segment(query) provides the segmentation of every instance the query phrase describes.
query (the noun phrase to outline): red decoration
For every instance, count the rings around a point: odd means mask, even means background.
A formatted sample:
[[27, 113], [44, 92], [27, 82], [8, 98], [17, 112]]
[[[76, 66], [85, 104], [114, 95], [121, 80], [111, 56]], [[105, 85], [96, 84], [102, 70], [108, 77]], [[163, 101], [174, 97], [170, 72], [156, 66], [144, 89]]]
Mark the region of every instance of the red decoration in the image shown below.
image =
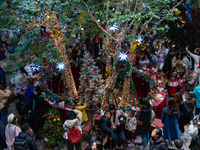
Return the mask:
[[46, 20], [42, 19], [43, 22]]
[[94, 62], [90, 62], [91, 66], [93, 63]]
[[98, 87], [100, 87], [99, 83], [97, 86]]
[[89, 76], [90, 76], [90, 73], [86, 74]]
[[92, 94], [90, 94], [90, 97], [92, 97]]
[[85, 81], [88, 83], [89, 83], [89, 80]]
[[6, 35], [7, 38], [9, 38], [9, 35]]
[[149, 40], [148, 42], [150, 45], [151, 41], [151, 40]]
[[11, 6], [10, 9], [13, 9], [13, 6]]
[[50, 32], [47, 32], [48, 35], [50, 35]]
[[92, 89], [93, 93], [95, 90], [96, 89]]
[[87, 87], [83, 87], [84, 91], [86, 88]]
[[49, 76], [52, 74], [48, 73]]
[[89, 91], [86, 91], [86, 94], [89, 94]]
[[139, 41], [135, 41], [138, 43], [139, 43]]
[[45, 61], [46, 66], [48, 63], [48, 61]]
[[51, 116], [53, 120], [55, 117], [54, 115]]
[[95, 14], [96, 13], [91, 14], [94, 16]]
[[3, 47], [2, 49], [1, 47], [0, 51], [4, 51]]
[[96, 68], [92, 69], [95, 71], [96, 71]]
[[46, 32], [45, 36], [47, 37], [48, 35]]
[[99, 71], [99, 68], [98, 69]]
[[46, 71], [46, 69], [44, 67], [44, 71]]
[[189, 14], [187, 13], [189, 12], [185, 11], [185, 15]]
[[51, 130], [51, 126], [48, 126], [48, 129]]
[[139, 58], [140, 56], [138, 53], [137, 57]]
[[164, 37], [164, 40], [167, 40], [167, 37]]
[[87, 66], [90, 66], [90, 63], [87, 63]]
[[120, 69], [120, 72], [124, 71], [122, 70], [124, 69]]
[[82, 94], [82, 91], [80, 91], [80, 94]]

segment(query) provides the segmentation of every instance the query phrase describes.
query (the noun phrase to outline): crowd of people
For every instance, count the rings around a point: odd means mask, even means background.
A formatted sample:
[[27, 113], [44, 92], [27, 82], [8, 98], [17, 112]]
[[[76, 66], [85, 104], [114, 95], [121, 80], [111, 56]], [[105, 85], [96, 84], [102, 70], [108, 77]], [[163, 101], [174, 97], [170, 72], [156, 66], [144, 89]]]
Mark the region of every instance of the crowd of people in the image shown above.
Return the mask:
[[[200, 146], [200, 76], [199, 72], [200, 68], [199, 61], [200, 56], [198, 55], [199, 49], [195, 49], [194, 54], [189, 51], [187, 46], [185, 56], [182, 51], [175, 52], [175, 46], [168, 48], [165, 42], [162, 47], [152, 54], [138, 59], [138, 68], [142, 70], [149, 70], [154, 71], [157, 87], [161, 83], [165, 85], [165, 89], [167, 93], [167, 107], [163, 109], [161, 121], [164, 125], [162, 129], [151, 127], [152, 119], [152, 108], [148, 99], [141, 97], [138, 101], [138, 107], [131, 107], [128, 112], [123, 112], [117, 108], [114, 104], [110, 104], [108, 109], [104, 110], [99, 124], [95, 124], [92, 128], [91, 136], [89, 140], [89, 144], [85, 147], [85, 150], [120, 149], [124, 149], [125, 147], [138, 145], [138, 149], [154, 150], [183, 149], [183, 145], [193, 150], [198, 150]], [[11, 79], [11, 84], [6, 87], [5, 74], [0, 83], [0, 112], [1, 116], [0, 125], [0, 150], [6, 148], [9, 150], [22, 150], [26, 147], [31, 150], [38, 150], [34, 138], [40, 138], [40, 130], [43, 123], [43, 119], [48, 110], [48, 104], [45, 100], [41, 87], [36, 84], [33, 79], [33, 74], [31, 75], [27, 72], [25, 67], [21, 67], [16, 76]], [[85, 110], [87, 106], [87, 101], [82, 102], [76, 99], [74, 109], [68, 109], [66, 119], [64, 120], [63, 127], [65, 131], [63, 137], [67, 142], [67, 146], [68, 150], [73, 150], [74, 146], [78, 150], [82, 150], [81, 139], [79, 138], [76, 142], [72, 141], [71, 132], [75, 128], [74, 132], [81, 135], [83, 129], [88, 121], [88, 117]], [[9, 101], [11, 95], [21, 100], [17, 103], [16, 107], [20, 116], [20, 120], [14, 113], [8, 115]], [[77, 61], [82, 57], [83, 51], [77, 43], [72, 52], [72, 58]], [[98, 53], [93, 53], [94, 47], [85, 45], [95, 58]], [[142, 142], [136, 144], [136, 139], [140, 134]], [[90, 39], [91, 46], [94, 39]]]

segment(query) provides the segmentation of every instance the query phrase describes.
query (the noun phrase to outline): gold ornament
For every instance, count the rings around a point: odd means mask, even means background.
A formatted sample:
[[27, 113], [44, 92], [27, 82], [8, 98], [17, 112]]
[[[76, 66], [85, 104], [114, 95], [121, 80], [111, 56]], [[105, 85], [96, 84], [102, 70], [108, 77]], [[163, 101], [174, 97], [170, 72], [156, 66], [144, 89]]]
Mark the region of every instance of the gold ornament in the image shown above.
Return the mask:
[[103, 87], [105, 87], [104, 83], [102, 86]]
[[58, 123], [60, 120], [60, 118], [57, 118]]
[[56, 118], [52, 120], [54, 121], [52, 122], [56, 122]]

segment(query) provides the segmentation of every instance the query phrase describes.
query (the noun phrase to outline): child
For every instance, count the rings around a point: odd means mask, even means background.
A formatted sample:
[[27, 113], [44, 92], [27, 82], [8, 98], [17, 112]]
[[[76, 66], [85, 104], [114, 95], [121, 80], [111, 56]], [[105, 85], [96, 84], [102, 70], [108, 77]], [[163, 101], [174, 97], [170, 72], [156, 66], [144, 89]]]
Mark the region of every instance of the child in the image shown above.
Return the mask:
[[86, 125], [87, 120], [88, 122], [88, 117], [85, 110], [86, 110], [87, 105], [87, 101], [84, 102], [84, 105], [81, 104], [81, 101], [77, 100], [75, 100], [75, 109], [76, 109], [82, 112], [82, 117], [81, 128], [84, 128]]
[[137, 122], [135, 115], [136, 109], [137, 108], [133, 107], [128, 111], [128, 115], [127, 113], [125, 114], [126, 120], [125, 129], [128, 130], [131, 136], [131, 146], [133, 146], [135, 141], [135, 134]]
[[183, 143], [183, 141], [179, 139], [177, 139], [175, 140], [173, 145], [176, 150], [183, 150], [185, 149], [182, 149]]
[[164, 79], [165, 75], [163, 74], [161, 69], [158, 69], [156, 77], [156, 83], [158, 87], [160, 84], [164, 84]]
[[171, 76], [166, 84], [165, 88], [168, 90], [168, 94], [170, 97], [174, 97], [175, 93], [179, 91], [180, 91], [180, 84], [177, 80], [176, 77], [176, 73], [172, 73]]

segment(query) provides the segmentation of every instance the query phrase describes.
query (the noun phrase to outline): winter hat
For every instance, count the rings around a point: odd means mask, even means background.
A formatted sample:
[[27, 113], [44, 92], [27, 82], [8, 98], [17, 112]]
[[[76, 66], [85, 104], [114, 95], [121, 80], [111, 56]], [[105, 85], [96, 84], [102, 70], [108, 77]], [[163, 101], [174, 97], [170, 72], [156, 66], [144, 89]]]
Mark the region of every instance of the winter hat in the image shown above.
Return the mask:
[[12, 112], [7, 118], [7, 122], [10, 123], [12, 122], [15, 117], [15, 116]]
[[77, 117], [75, 112], [73, 111], [67, 111], [67, 115], [66, 120], [72, 120], [76, 118]]

